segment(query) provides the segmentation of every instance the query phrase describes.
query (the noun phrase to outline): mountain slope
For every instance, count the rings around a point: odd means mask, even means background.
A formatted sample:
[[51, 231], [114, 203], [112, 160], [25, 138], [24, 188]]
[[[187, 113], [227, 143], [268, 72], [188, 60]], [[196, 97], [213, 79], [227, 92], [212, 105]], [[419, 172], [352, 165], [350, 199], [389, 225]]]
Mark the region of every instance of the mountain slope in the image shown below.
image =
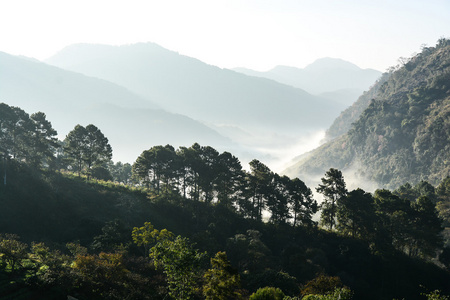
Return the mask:
[[330, 127], [326, 132], [326, 137], [324, 138], [328, 141], [348, 132], [354, 122], [358, 120], [363, 111], [368, 107], [372, 99], [376, 99], [377, 93], [380, 88], [386, 81], [390, 75], [389, 73], [384, 73], [375, 83], [370, 90], [365, 92], [356, 99], [359, 99], [349, 107], [342, 112], [334, 121]]
[[173, 112], [184, 114], [192, 118], [217, 125], [231, 125], [251, 130], [256, 128], [277, 131], [283, 130], [295, 132], [305, 128], [323, 128], [328, 126], [344, 106], [311, 95], [301, 90], [266, 79], [247, 76], [230, 70], [221, 69], [165, 49], [155, 44], [147, 43], [116, 47], [112, 46], [83, 44], [70, 46], [46, 61], [51, 64], [91, 76], [102, 78], [123, 86]]
[[185, 116], [169, 113], [158, 108], [158, 106], [124, 88], [112, 83], [54, 67], [43, 63], [37, 62], [0, 52], [0, 102], [4, 102], [9, 105], [18, 106], [30, 113], [38, 111], [45, 112], [62, 139], [78, 123], [85, 125], [92, 123], [99, 127], [109, 139], [114, 151], [114, 160], [133, 162], [142, 151], [158, 144], [190, 145], [196, 142], [213, 145], [219, 148], [224, 145], [229, 145], [230, 141], [208, 127]]
[[324, 145], [305, 156], [296, 164], [285, 172], [293, 176], [304, 176], [308, 174], [322, 174], [331, 167], [352, 171], [366, 179], [388, 187], [396, 187], [408, 181], [412, 183], [425, 180], [435, 183], [449, 175], [450, 167], [450, 40], [441, 39], [435, 47], [425, 48], [423, 52], [410, 59], [406, 64], [391, 73], [387, 79], [378, 86], [373, 87], [369, 94], [376, 94], [375, 98], [354, 124], [348, 133]]
[[272, 79], [282, 83], [306, 90], [308, 92], [315, 95], [343, 90], [359, 90], [360, 94], [371, 86], [382, 73], [372, 69], [362, 69], [351, 63], [340, 59], [330, 58], [323, 58], [317, 60], [303, 69], [285, 66], [278, 66], [266, 72], [259, 72], [242, 68], [234, 69], [237, 71], [252, 76], [257, 76]]

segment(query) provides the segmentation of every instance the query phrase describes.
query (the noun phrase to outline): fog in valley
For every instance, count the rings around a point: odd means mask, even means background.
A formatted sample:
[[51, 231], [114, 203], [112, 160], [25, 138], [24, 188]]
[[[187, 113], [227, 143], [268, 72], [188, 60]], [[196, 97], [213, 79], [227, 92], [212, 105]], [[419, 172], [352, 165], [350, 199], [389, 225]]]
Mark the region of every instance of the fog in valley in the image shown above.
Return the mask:
[[[382, 72], [371, 70], [364, 70], [349, 62], [330, 58], [318, 60], [304, 69], [288, 68], [275, 68], [283, 79], [278, 81], [269, 72], [252, 75], [216, 67], [166, 49], [153, 43], [142, 43], [131, 45], [117, 46], [82, 44], [69, 46], [43, 62], [3, 54], [2, 65], [2, 87], [0, 97], [15, 100], [9, 103], [31, 111], [45, 111], [49, 119], [57, 130], [61, 140], [77, 124], [96, 124], [107, 136], [113, 148], [113, 160], [131, 163], [144, 151], [156, 145], [189, 146], [197, 142], [204, 146], [212, 146], [221, 152], [227, 151], [239, 157], [244, 168], [248, 169], [248, 162], [255, 158], [265, 163], [275, 172], [281, 172], [291, 164], [294, 158], [319, 146], [323, 140], [325, 131], [336, 117], [355, 100], [356, 91], [366, 91]], [[301, 88], [311, 89], [311, 76], [316, 83], [320, 82], [322, 87], [312, 94]], [[339, 97], [332, 94], [349, 96], [346, 102], [334, 99]]]

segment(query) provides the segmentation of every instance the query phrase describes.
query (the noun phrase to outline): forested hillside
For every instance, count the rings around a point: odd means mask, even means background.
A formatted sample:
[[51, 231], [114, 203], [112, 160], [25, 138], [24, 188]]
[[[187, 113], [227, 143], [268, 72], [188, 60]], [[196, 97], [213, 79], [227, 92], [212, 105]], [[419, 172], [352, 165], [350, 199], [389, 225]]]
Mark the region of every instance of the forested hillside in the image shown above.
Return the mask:
[[333, 123], [330, 127], [326, 132], [325, 140], [330, 141], [348, 132], [352, 126], [353, 123], [358, 120], [362, 113], [369, 105], [372, 100], [376, 98], [379, 89], [389, 77], [390, 73], [384, 73], [373, 85], [369, 90], [364, 92], [358, 98], [351, 106], [346, 109], [335, 119]]
[[[155, 146], [143, 151], [133, 165], [111, 162], [113, 150], [103, 132], [94, 125], [76, 125], [63, 141], [56, 140], [56, 131], [41, 111], [30, 115], [22, 109], [2, 104], [0, 108], [0, 154], [2, 158], [0, 169], [3, 179], [0, 185], [0, 200], [3, 205], [0, 216], [0, 299], [66, 299], [68, 295], [80, 299], [268, 299], [312, 299], [446, 299], [440, 294], [450, 294], [450, 252], [448, 236], [442, 239], [442, 226], [450, 224], [450, 178], [446, 178], [435, 187], [424, 181], [414, 186], [407, 184], [394, 191], [383, 189], [371, 194], [359, 189], [347, 190], [345, 179], [339, 170], [331, 169], [325, 173], [319, 186], [310, 188], [300, 179], [281, 176], [256, 159], [251, 162], [249, 171], [244, 171], [239, 160], [229, 152], [219, 152], [212, 147], [195, 144], [189, 147]], [[313, 197], [311, 188], [322, 194], [325, 200], [319, 207]], [[315, 221], [312, 215], [320, 212], [320, 222]]]
[[450, 104], [450, 41], [442, 38], [435, 47], [425, 47], [422, 52], [409, 59], [386, 75], [351, 108], [337, 120], [329, 132], [331, 138], [343, 133], [358, 111], [372, 97], [369, 105], [352, 125], [348, 133], [311, 152], [295, 165], [285, 172], [290, 175], [303, 176], [322, 173], [330, 167], [355, 171], [359, 177], [375, 181], [380, 186], [395, 188], [407, 181], [414, 183], [424, 180], [437, 183], [449, 174]]

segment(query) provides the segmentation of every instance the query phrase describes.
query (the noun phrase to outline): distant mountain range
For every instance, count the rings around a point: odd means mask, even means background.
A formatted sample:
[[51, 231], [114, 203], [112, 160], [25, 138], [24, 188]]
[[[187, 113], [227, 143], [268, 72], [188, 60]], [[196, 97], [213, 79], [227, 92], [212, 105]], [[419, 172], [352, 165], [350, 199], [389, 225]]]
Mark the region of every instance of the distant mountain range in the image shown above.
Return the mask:
[[329, 138], [333, 140], [310, 152], [299, 157], [294, 165], [285, 170], [285, 174], [302, 178], [313, 178], [324, 174], [331, 167], [341, 169], [352, 178], [355, 174], [364, 183], [372, 182], [378, 187], [396, 188], [407, 182], [415, 184], [424, 179], [435, 185], [450, 175], [450, 40], [441, 39], [435, 47], [428, 47], [401, 66], [385, 75], [349, 109], [343, 112], [328, 132]]
[[382, 73], [376, 70], [370, 69], [362, 69], [352, 63], [343, 60], [334, 58], [321, 58], [302, 69], [288, 66], [278, 66], [266, 72], [260, 72], [243, 68], [235, 68], [234, 70], [250, 76], [262, 77], [274, 80], [284, 84], [305, 90], [309, 93], [339, 102], [347, 106], [351, 105], [364, 91], [368, 90], [373, 83], [380, 77]]
[[[250, 159], [256, 156], [270, 158], [276, 151], [278, 156], [285, 155], [278, 151], [296, 145], [305, 139], [305, 135], [325, 130], [348, 104], [345, 99], [357, 96], [359, 90], [350, 85], [336, 86], [324, 88], [321, 95], [315, 96], [295, 86], [271, 79], [252, 76], [206, 64], [194, 58], [184, 56], [152, 43], [143, 43], [134, 45], [118, 46], [79, 44], [67, 47], [44, 63], [32, 59], [0, 53], [0, 101], [22, 108], [29, 112], [44, 111], [62, 138], [77, 124], [93, 123], [101, 129], [110, 140], [114, 150], [114, 159], [131, 162], [144, 150], [159, 144], [167, 144], [188, 146], [196, 142], [214, 147], [222, 151], [227, 150]], [[325, 59], [314, 63], [312, 67], [304, 68], [308, 72], [326, 72], [315, 78], [336, 72], [336, 60]], [[353, 82], [349, 74], [361, 71], [357, 66], [338, 60], [342, 78], [349, 76], [346, 81]], [[284, 69], [279, 67], [277, 73], [282, 74]], [[328, 92], [335, 87], [344, 88]]]
[[0, 52], [0, 101], [13, 106], [18, 106], [30, 113], [38, 111], [45, 112], [59, 134], [61, 139], [77, 124], [85, 125], [92, 123], [99, 127], [108, 138], [113, 147], [115, 160], [133, 162], [142, 151], [158, 144], [190, 145], [196, 142], [215, 145], [219, 147], [230, 146], [231, 141], [205, 125], [188, 117], [161, 110], [158, 106], [122, 87], [107, 81], [65, 70], [40, 62]]
[[319, 128], [328, 127], [332, 121], [344, 107], [335, 101], [315, 97], [300, 89], [285, 85], [268, 79], [246, 76], [237, 72], [208, 65], [196, 59], [184, 56], [151, 43], [122, 46], [113, 46], [80, 44], [67, 47], [45, 62], [59, 67], [107, 80], [122, 86], [174, 113], [179, 113], [216, 126], [224, 125], [235, 126], [250, 131], [255, 128], [260, 130], [296, 132], [305, 128]]

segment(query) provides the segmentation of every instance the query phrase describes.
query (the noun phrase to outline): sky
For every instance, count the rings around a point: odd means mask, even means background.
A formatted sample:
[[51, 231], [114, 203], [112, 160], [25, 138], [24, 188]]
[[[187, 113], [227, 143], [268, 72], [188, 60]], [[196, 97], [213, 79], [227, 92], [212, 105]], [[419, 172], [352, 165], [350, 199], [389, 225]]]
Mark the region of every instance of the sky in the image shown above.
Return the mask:
[[396, 64], [400, 57], [408, 57], [420, 51], [422, 45], [434, 46], [440, 37], [450, 38], [450, 0], [272, 0], [127, 0], [123, 1], [109, 0], [0, 0], [0, 51], [15, 55], [22, 55], [43, 60], [53, 55], [66, 46], [76, 43], [94, 43], [114, 45], [131, 44], [139, 42], [153, 42], [166, 48], [222, 68], [244, 67], [260, 71], [266, 71], [278, 65], [284, 65], [302, 68], [319, 58], [326, 57], [340, 58], [354, 63], [363, 68], [371, 68], [382, 71]]

